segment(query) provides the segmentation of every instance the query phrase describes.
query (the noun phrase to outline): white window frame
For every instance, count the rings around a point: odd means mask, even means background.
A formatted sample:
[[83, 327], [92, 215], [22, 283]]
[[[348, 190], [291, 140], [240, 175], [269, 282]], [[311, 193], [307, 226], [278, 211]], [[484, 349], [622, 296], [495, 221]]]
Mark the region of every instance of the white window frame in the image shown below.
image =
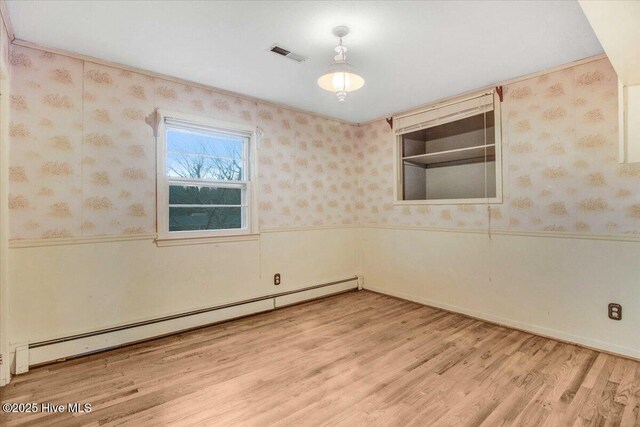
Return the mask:
[[[501, 101], [496, 89], [485, 91], [439, 103], [398, 116], [393, 117], [394, 133], [394, 175], [395, 179], [394, 192], [394, 205], [432, 205], [455, 204], [503, 204], [502, 147]], [[479, 99], [491, 94], [493, 101], [494, 120], [495, 132], [495, 156], [496, 178], [496, 196], [487, 198], [446, 199], [402, 200], [403, 189], [402, 160], [402, 136], [413, 131], [437, 126], [485, 111], [482, 107], [478, 108], [475, 113], [470, 113], [469, 106], [474, 104]]]
[[[157, 125], [157, 182], [157, 241], [187, 239], [209, 240], [226, 239], [234, 236], [245, 237], [258, 235], [257, 199], [255, 190], [257, 177], [256, 164], [256, 128], [245, 124], [225, 122], [199, 116], [157, 109], [156, 113]], [[244, 180], [238, 181], [196, 180], [185, 178], [176, 178], [167, 176], [167, 128], [166, 119], [183, 122], [186, 126], [201, 127], [205, 130], [209, 130], [248, 137], [248, 142], [244, 148]], [[178, 231], [169, 231], [169, 191], [170, 183], [177, 183], [196, 186], [208, 186], [205, 184], [215, 184], [211, 187], [245, 188], [245, 196], [242, 204], [246, 211], [241, 229]]]

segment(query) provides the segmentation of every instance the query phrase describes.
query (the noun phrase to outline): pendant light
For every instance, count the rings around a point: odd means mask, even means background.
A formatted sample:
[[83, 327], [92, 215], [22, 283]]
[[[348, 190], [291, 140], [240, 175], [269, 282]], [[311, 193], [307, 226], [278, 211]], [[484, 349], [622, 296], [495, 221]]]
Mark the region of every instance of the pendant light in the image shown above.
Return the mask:
[[323, 89], [335, 93], [339, 102], [344, 102], [346, 97], [347, 93], [357, 90], [363, 87], [365, 82], [363, 78], [356, 73], [351, 65], [346, 58], [347, 49], [343, 44], [342, 38], [346, 36], [349, 32], [349, 28], [345, 26], [338, 26], [333, 29], [333, 34], [339, 38], [339, 44], [335, 49], [337, 54], [329, 70], [317, 80], [318, 85]]

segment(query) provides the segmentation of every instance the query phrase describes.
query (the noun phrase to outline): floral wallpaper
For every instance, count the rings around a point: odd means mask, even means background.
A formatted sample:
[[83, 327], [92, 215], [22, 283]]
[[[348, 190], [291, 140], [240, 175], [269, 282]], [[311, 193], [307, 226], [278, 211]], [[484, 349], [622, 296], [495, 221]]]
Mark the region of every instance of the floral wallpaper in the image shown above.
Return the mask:
[[8, 77], [8, 53], [9, 39], [4, 22], [0, 18], [0, 80], [6, 81]]
[[83, 235], [130, 234], [154, 232], [155, 224], [155, 140], [151, 127], [145, 123], [145, 118], [154, 108], [154, 80], [150, 77], [89, 63], [84, 63], [83, 82], [83, 131], [81, 168], [82, 182], [81, 230]]
[[156, 107], [259, 127], [257, 169], [258, 208], [261, 229], [359, 224], [372, 225], [381, 224], [449, 228], [600, 233], [640, 233], [639, 165], [624, 165], [617, 162], [617, 79], [606, 58], [516, 83], [504, 88], [503, 117], [503, 204], [489, 205], [429, 205], [397, 206], [393, 204], [393, 134], [385, 120], [356, 126], [259, 102], [20, 46], [13, 46], [3, 51], [8, 57], [11, 89], [10, 104], [10, 226], [12, 239], [139, 234], [155, 233], [155, 137], [145, 119]]
[[9, 125], [10, 153], [9, 185], [10, 237], [67, 237], [81, 234], [82, 212], [82, 188], [83, 106], [82, 99], [83, 77], [83, 64], [79, 60], [38, 51], [32, 51], [12, 46], [9, 52], [10, 76], [10, 121]]
[[505, 97], [502, 105], [503, 149], [503, 203], [490, 205], [432, 205], [394, 206], [393, 201], [393, 134], [386, 122], [380, 121], [360, 127], [357, 131], [360, 224], [381, 224], [449, 228], [482, 229], [501, 229], [523, 231], [547, 231], [614, 234], [640, 232], [640, 164], [619, 164], [617, 158], [617, 77], [608, 60], [603, 59], [515, 83], [504, 88]]
[[11, 78], [10, 134], [10, 219], [12, 239], [69, 237], [155, 233], [155, 137], [145, 119], [156, 107], [233, 122], [257, 125], [260, 130], [257, 165], [258, 177], [259, 218], [261, 229], [352, 224], [356, 221], [354, 201], [356, 197], [354, 155], [356, 126], [174, 82], [19, 46], [12, 46], [9, 54]]
[[352, 159], [355, 145], [353, 126], [307, 114], [295, 112], [271, 106], [259, 105], [257, 112], [257, 125], [264, 132], [259, 149], [258, 174], [259, 178], [260, 222], [271, 227], [287, 227], [354, 224], [355, 220], [353, 203], [356, 191], [353, 181], [355, 170]]

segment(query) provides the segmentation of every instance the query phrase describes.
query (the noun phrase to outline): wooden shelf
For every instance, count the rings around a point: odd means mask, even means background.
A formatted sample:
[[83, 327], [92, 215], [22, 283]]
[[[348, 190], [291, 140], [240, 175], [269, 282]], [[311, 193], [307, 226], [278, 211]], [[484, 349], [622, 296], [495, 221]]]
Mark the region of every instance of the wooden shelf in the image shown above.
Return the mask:
[[403, 157], [403, 161], [405, 161], [417, 164], [431, 164], [470, 159], [481, 157], [484, 157], [486, 151], [487, 156], [495, 154], [495, 144], [486, 144], [488, 145], [483, 145], [443, 151], [405, 157]]

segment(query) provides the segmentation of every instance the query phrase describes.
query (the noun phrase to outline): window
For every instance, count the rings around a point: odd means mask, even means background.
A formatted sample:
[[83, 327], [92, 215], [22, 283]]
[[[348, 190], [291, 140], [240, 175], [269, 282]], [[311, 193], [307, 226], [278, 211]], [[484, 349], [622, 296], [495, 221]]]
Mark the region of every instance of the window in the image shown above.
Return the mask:
[[501, 154], [500, 101], [495, 91], [490, 91], [393, 118], [396, 137], [397, 169], [396, 203], [403, 204], [428, 203], [450, 204], [457, 203], [501, 203]]
[[215, 122], [204, 118], [175, 114], [159, 113], [158, 135], [160, 143], [158, 161], [158, 239], [225, 236], [252, 233], [255, 229], [252, 189], [254, 130], [245, 126]]

